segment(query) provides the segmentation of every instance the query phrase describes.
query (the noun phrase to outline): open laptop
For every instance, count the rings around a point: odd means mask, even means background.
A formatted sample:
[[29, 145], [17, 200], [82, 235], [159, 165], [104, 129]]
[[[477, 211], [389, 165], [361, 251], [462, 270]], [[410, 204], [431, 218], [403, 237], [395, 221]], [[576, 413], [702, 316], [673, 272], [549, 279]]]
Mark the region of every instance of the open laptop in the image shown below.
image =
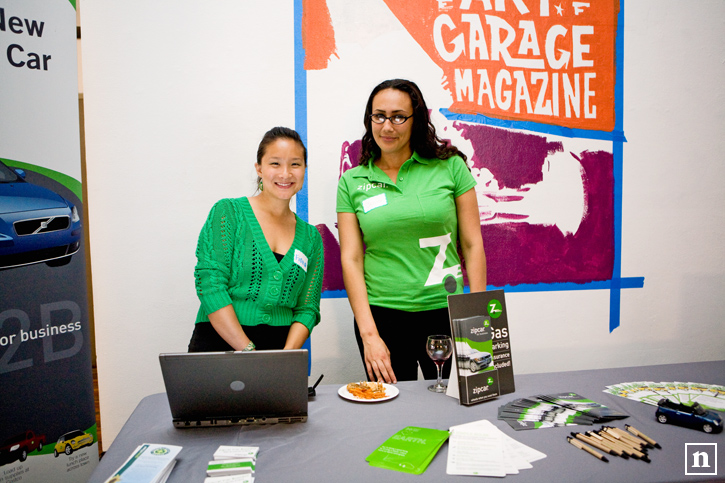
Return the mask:
[[308, 351], [304, 349], [286, 350], [235, 352], [180, 353], [161, 353], [159, 358], [174, 425], [180, 428], [224, 426], [239, 424], [270, 424], [284, 422], [306, 422], [308, 405]]

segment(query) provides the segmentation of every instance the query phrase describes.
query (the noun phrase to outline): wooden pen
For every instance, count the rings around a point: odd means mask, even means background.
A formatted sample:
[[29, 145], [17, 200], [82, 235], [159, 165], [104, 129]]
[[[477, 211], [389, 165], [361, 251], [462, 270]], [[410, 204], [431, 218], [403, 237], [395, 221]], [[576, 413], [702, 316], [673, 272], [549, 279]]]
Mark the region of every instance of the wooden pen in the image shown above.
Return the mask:
[[611, 430], [615, 432], [623, 438], [632, 441], [641, 447], [647, 448], [654, 447], [650, 443], [641, 438], [627, 432], [619, 428], [613, 427], [607, 427]]
[[602, 430], [616, 439], [622, 444], [631, 447], [636, 450], [642, 450], [643, 443], [638, 442], [634, 441], [624, 436], [618, 431], [614, 428], [610, 427], [603, 427]]
[[588, 436], [575, 432], [571, 432], [572, 436], [600, 450], [615, 456], [619, 456], [622, 454], [618, 450], [609, 447]]
[[635, 428], [627, 424], [625, 424], [625, 428], [631, 433], [647, 441], [655, 447], [661, 449], [661, 445], [660, 445], [655, 441], [651, 438], [635, 429]]
[[597, 441], [598, 443], [607, 447], [614, 451], [614, 454], [623, 458], [627, 460], [630, 456], [622, 451], [618, 446], [616, 446], [608, 440], [606, 440], [600, 435], [593, 431], [587, 431], [585, 434], [593, 440]]
[[605, 444], [616, 448], [620, 450], [625, 454], [631, 457], [637, 457], [634, 453], [634, 449], [621, 443], [615, 438], [611, 435], [603, 432], [598, 434], [604, 439]]
[[597, 451], [589, 447], [570, 437], [567, 437], [567, 441], [576, 447], [585, 451], [599, 459], [605, 462], [610, 461], [606, 457]]
[[648, 455], [644, 453], [631, 446], [626, 443], [619, 440], [615, 438], [615, 436], [611, 432], [602, 431], [601, 436], [608, 440], [614, 445], [619, 448], [625, 453], [634, 458], [639, 459], [648, 463], [650, 462]]

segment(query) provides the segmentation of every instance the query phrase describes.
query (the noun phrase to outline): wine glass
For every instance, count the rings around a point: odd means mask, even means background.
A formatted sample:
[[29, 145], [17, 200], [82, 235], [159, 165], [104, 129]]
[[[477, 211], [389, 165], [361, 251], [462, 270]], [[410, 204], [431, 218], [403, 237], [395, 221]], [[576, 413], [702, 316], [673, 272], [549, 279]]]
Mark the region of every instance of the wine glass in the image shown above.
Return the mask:
[[447, 385], [442, 384], [442, 367], [445, 361], [449, 359], [452, 353], [452, 341], [450, 336], [444, 335], [432, 335], [428, 337], [426, 345], [426, 350], [428, 354], [437, 367], [437, 383], [428, 387], [429, 391], [441, 393], [446, 391]]

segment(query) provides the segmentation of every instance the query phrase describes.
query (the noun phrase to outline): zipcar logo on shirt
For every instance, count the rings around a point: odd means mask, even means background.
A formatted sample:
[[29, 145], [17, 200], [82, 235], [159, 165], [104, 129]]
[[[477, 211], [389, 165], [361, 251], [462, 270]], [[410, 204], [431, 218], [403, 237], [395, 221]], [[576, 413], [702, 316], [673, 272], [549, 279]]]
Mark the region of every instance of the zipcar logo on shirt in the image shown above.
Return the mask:
[[385, 188], [386, 184], [381, 182], [377, 182], [377, 183], [373, 182], [375, 183], [367, 183], [359, 185], [357, 188], [358, 191], [369, 191], [370, 189], [379, 188]]

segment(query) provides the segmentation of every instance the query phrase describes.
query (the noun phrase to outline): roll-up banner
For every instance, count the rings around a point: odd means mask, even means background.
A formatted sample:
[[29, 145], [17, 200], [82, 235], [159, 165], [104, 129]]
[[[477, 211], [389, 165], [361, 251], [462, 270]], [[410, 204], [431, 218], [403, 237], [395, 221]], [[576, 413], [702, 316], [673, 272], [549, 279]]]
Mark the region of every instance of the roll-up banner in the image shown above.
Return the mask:
[[78, 102], [78, 73], [75, 0], [1, 0], [0, 5], [0, 186], [0, 388], [0, 483], [86, 481], [98, 462], [98, 440], [95, 419], [86, 272]]

